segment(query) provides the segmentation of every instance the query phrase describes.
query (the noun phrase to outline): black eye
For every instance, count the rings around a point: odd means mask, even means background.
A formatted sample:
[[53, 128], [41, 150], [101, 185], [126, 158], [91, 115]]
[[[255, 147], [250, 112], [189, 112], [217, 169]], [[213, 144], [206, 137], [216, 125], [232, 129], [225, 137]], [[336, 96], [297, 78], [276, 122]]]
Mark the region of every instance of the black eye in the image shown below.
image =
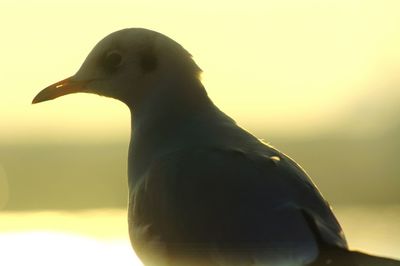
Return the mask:
[[122, 57], [120, 53], [116, 51], [112, 51], [108, 53], [107, 53], [104, 60], [104, 65], [107, 69], [111, 71], [117, 69], [122, 63]]

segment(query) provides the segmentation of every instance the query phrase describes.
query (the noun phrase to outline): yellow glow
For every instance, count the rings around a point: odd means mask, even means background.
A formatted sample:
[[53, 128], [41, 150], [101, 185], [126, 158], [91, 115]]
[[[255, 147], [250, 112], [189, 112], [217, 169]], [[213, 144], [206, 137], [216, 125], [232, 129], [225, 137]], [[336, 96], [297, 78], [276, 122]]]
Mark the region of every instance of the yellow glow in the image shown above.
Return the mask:
[[[144, 27], [164, 33], [183, 45], [192, 55], [204, 72], [203, 81], [210, 96], [219, 107], [246, 128], [259, 136], [315, 134], [336, 130], [360, 132], [365, 135], [381, 131], [383, 126], [399, 123], [400, 89], [400, 0], [283, 0], [215, 1], [151, 0], [147, 1], [125, 0], [104, 1], [100, 0], [19, 1], [3, 0], [0, 9], [1, 38], [0, 89], [0, 143], [47, 142], [51, 140], [61, 142], [94, 141], [111, 142], [129, 139], [130, 113], [124, 105], [114, 100], [87, 94], [75, 94], [32, 106], [31, 101], [40, 90], [75, 73], [89, 52], [98, 41], [111, 32], [127, 27]], [[76, 213], [56, 212], [0, 213], [0, 265], [140, 265], [129, 245], [125, 212], [108, 210]], [[381, 208], [362, 210], [350, 207], [334, 210], [344, 228], [351, 247], [374, 254], [400, 258], [400, 240], [396, 233], [399, 227], [399, 210], [384, 212]], [[382, 172], [391, 177], [396, 175], [395, 165], [378, 154], [388, 155], [387, 150], [375, 150], [358, 159], [356, 166], [347, 166], [347, 161], [317, 158], [308, 160], [312, 164], [331, 165], [325, 169], [326, 176], [331, 177], [337, 172], [334, 182], [340, 182], [347, 188], [364, 186], [364, 171], [373, 168], [364, 168], [365, 160], [372, 165], [378, 161], [368, 180], [370, 186], [384, 178]], [[22, 164], [33, 165], [46, 159], [25, 161], [16, 156], [4, 171], [0, 165], [0, 209], [12, 195], [12, 183]], [[391, 159], [396, 158], [396, 146], [388, 145]], [[32, 172], [25, 180], [33, 180], [43, 172]], [[381, 184], [379, 192], [371, 188], [368, 193], [386, 193]], [[392, 196], [396, 188], [394, 184], [390, 189]]]
[[10, 266], [33, 265], [83, 265], [105, 265], [138, 266], [142, 265], [132, 250], [128, 237], [126, 215], [125, 211], [117, 210], [95, 210], [97, 211], [67, 212], [53, 212], [47, 211], [38, 212], [0, 213], [0, 249], [2, 253], [2, 264]]
[[[353, 0], [325, 1], [305, 0], [232, 2], [228, 1], [203, 1], [198, 5], [180, 0], [164, 1], [130, 1], [118, 0], [111, 3], [103, 1], [5, 1], [0, 11], [0, 23], [4, 26], [2, 30], [2, 58], [0, 82], [0, 124], [8, 126], [1, 130], [0, 139], [76, 138], [86, 135], [86, 139], [113, 137], [127, 137], [129, 129], [129, 113], [123, 105], [93, 96], [74, 95], [35, 106], [30, 105], [32, 98], [41, 89], [76, 72], [86, 55], [99, 40], [111, 32], [125, 27], [144, 27], [159, 31], [175, 39], [191, 52], [204, 72], [204, 82], [213, 100], [225, 111], [247, 128], [254, 130], [283, 133], [289, 129], [298, 133], [314, 131], [335, 126], [361, 103], [370, 101], [376, 92], [400, 100], [399, 90], [386, 91], [399, 85], [398, 70], [400, 66], [400, 2], [392, 0], [377, 0], [363, 1]], [[376, 105], [385, 105], [387, 100], [379, 97], [372, 102]]]
[[[63, 266], [78, 265], [106, 265], [137, 266], [142, 265], [131, 249], [126, 230], [126, 210], [94, 210], [93, 211], [69, 212], [6, 212], [0, 213], [0, 248], [2, 252], [1, 263], [8, 266], [37, 265], [45, 266], [57, 264]], [[398, 228], [400, 220], [399, 211], [400, 206], [357, 206], [348, 205], [335, 207], [335, 211], [342, 225], [345, 232], [351, 249], [377, 255], [399, 258], [400, 251], [399, 238], [398, 234], [393, 234]]]
[[77, 235], [68, 235], [63, 233], [41, 232], [24, 232], [22, 233], [14, 233], [0, 234], [0, 248], [2, 251], [2, 264], [10, 266], [33, 265], [40, 265], [44, 266], [57, 265], [63, 266], [78, 265], [86, 265], [107, 266], [111, 265], [132, 266], [139, 266], [143, 264], [135, 257], [129, 244], [130, 242], [117, 240], [109, 241], [101, 241]]

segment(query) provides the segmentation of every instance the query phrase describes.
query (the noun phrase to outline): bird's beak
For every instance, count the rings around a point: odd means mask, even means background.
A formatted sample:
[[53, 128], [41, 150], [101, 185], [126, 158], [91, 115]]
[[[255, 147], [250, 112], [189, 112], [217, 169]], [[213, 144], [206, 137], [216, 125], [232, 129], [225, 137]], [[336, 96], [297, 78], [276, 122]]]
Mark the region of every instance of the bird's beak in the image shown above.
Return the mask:
[[78, 92], [82, 92], [86, 90], [86, 84], [90, 81], [79, 81], [75, 80], [73, 76], [53, 84], [47, 87], [38, 93], [33, 100], [32, 103], [33, 104], [37, 103], [54, 99], [59, 97], [65, 95]]

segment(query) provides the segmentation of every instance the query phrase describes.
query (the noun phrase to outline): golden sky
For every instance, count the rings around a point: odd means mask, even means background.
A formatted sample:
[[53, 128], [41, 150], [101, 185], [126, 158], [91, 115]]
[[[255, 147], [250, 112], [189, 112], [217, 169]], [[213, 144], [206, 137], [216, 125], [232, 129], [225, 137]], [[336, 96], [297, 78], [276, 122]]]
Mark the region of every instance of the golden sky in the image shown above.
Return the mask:
[[120, 0], [110, 1], [17, 1], [3, 0], [0, 5], [1, 44], [0, 83], [0, 140], [80, 139], [97, 139], [127, 137], [129, 133], [129, 112], [124, 105], [113, 100], [93, 95], [76, 94], [36, 105], [29, 104], [36, 93], [48, 85], [71, 75], [76, 72], [88, 53], [98, 41], [111, 32], [128, 27], [145, 27], [164, 33], [180, 43], [193, 54], [195, 60], [204, 71], [203, 80], [210, 96], [219, 107], [251, 131], [283, 134], [319, 132], [339, 125], [340, 121], [353, 118], [361, 124], [365, 122], [365, 112], [389, 112], [393, 109], [381, 107], [400, 103], [399, 83], [400, 61], [400, 0], [352, 0], [214, 1], [209, 0], [197, 1], [124, 1]]

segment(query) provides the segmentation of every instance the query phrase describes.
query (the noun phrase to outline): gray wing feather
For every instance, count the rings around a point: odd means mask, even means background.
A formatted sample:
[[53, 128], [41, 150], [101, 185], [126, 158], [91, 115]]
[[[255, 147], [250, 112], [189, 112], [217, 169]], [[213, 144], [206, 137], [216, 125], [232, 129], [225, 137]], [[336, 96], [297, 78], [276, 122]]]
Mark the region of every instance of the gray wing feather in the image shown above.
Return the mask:
[[344, 247], [347, 245], [341, 229], [329, 207], [305, 173], [290, 160], [280, 153], [278, 159], [227, 149], [209, 149], [176, 152], [155, 161], [145, 177], [142, 192], [136, 195], [135, 200], [141, 201], [140, 205], [144, 207], [140, 211], [136, 210], [135, 224], [149, 225], [148, 234], [156, 238], [166, 246], [170, 260], [196, 257], [211, 265], [219, 265], [213, 260], [226, 261], [220, 265], [227, 265], [233, 261], [238, 265], [263, 265], [266, 260], [280, 266], [282, 259], [291, 261], [292, 265], [301, 265], [312, 261], [318, 254], [317, 242], [302, 213], [306, 211], [314, 218], [324, 240], [331, 244]]

